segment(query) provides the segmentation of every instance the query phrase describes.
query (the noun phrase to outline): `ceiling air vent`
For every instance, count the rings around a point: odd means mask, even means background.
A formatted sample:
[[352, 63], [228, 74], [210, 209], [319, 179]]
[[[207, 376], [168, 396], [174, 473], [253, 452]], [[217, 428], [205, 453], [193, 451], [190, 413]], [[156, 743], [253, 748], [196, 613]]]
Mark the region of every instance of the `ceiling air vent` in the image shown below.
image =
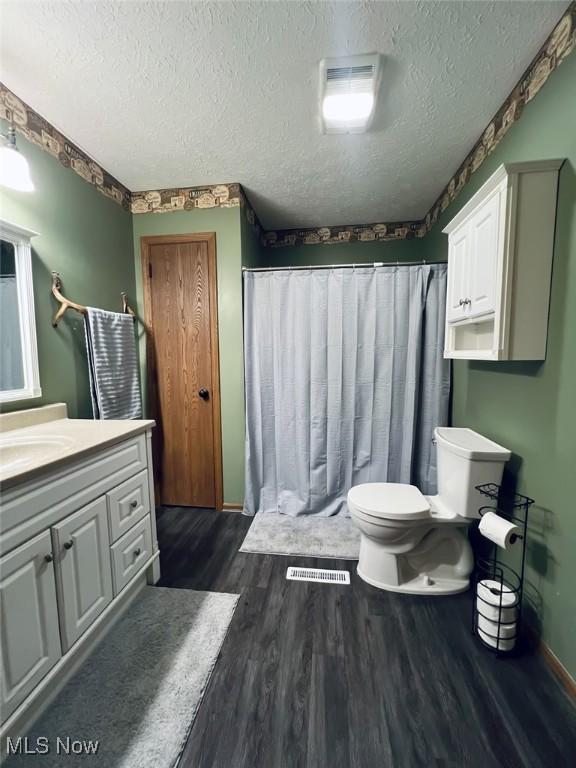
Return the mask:
[[320, 96], [322, 129], [324, 133], [361, 133], [367, 130], [373, 118], [380, 76], [380, 54], [374, 54], [332, 59], [325, 59], [320, 62]]

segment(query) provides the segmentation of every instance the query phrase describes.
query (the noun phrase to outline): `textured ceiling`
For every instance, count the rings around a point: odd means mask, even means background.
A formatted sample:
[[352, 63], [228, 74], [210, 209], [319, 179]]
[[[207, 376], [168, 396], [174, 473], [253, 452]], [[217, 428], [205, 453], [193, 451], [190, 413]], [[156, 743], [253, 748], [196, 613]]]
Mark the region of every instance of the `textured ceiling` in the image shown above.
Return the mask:
[[[418, 219], [425, 213], [537, 52], [566, 7], [568, 2], [325, 2], [25, 2], [1, 2], [0, 80], [133, 191], [229, 182], [242, 182], [265, 228], [279, 228]], [[318, 63], [321, 58], [371, 52], [383, 54], [383, 75], [377, 115], [370, 133], [350, 136], [322, 135], [318, 123]]]

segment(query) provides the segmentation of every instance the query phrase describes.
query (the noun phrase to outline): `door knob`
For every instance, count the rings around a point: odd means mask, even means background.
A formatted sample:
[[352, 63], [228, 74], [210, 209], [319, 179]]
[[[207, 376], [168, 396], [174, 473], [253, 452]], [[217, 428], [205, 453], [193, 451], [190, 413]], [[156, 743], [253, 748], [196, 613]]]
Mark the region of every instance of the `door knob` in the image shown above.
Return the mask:
[[202, 399], [207, 400], [209, 397], [209, 392], [207, 389], [203, 388], [199, 390], [198, 394]]

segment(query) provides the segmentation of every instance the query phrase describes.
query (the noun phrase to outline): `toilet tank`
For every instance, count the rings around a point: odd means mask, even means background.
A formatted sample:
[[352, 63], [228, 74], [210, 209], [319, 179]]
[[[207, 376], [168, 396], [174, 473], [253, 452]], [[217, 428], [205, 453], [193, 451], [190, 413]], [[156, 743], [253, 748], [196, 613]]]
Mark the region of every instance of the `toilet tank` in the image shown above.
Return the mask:
[[488, 501], [476, 490], [476, 486], [488, 483], [500, 484], [505, 463], [510, 459], [511, 452], [470, 429], [439, 427], [434, 430], [437, 449], [438, 488], [438, 504], [450, 512], [466, 518], [478, 518], [478, 509]]

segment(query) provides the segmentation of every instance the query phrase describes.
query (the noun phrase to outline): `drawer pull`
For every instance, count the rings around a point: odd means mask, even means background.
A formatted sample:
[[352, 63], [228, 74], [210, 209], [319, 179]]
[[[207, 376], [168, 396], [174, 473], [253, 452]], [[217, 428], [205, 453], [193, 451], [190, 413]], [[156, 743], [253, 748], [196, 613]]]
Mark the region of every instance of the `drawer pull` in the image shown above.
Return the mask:
[[137, 557], [141, 554], [142, 551], [141, 548], [136, 548], [134, 551], [134, 556]]
[[74, 545], [74, 541], [72, 538], [64, 543], [64, 547], [66, 550], [70, 550], [73, 546]]
[[44, 556], [44, 560], [48, 563], [52, 562], [54, 558], [52, 553], [48, 553]]
[[135, 499], [130, 502], [130, 507], [132, 508], [136, 508], [138, 505], [138, 500]]

